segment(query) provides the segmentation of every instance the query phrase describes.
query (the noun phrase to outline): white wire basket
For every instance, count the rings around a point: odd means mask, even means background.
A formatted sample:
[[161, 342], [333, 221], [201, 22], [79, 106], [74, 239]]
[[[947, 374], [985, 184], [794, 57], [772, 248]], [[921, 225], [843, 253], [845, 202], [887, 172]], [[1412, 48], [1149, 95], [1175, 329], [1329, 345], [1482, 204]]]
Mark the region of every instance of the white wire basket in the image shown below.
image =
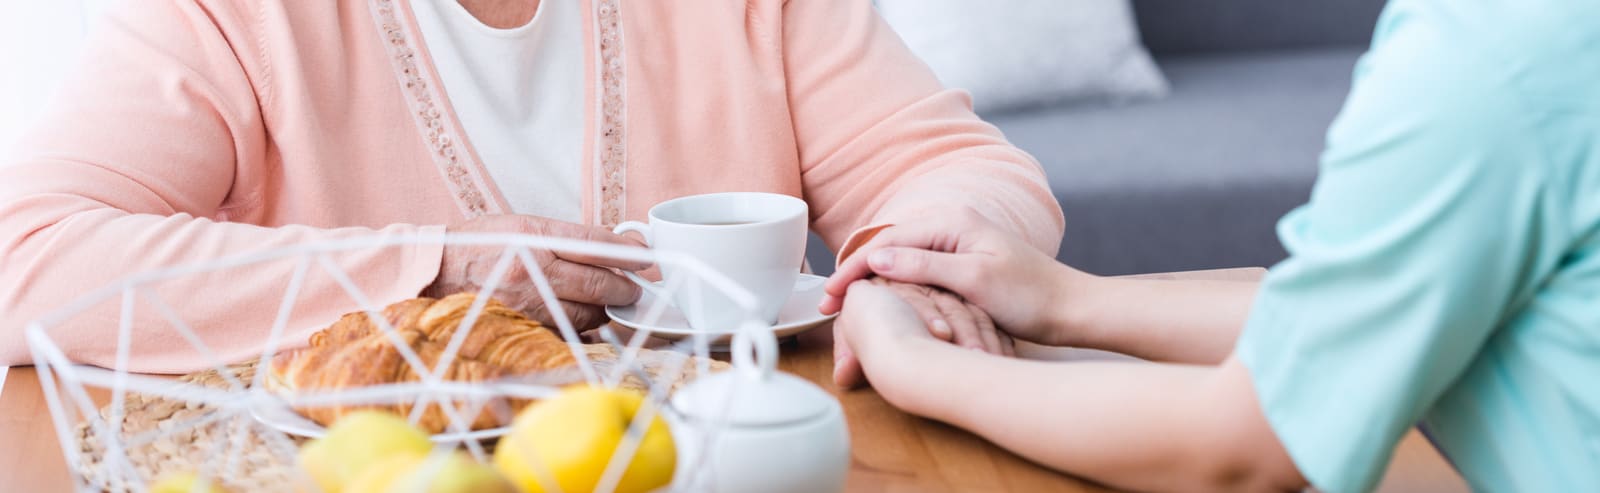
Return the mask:
[[[633, 457], [645, 428], [658, 413], [670, 424], [678, 422], [666, 400], [670, 389], [689, 373], [708, 374], [714, 340], [728, 333], [699, 332], [668, 345], [645, 349], [652, 332], [637, 329], [625, 340], [606, 323], [591, 331], [616, 357], [603, 363], [592, 359], [534, 254], [543, 251], [678, 266], [695, 282], [671, 282], [651, 306], [640, 307], [644, 324], [654, 324], [670, 307], [669, 296], [681, 289], [714, 289], [746, 311], [745, 322], [733, 329], [734, 370], [771, 366], [776, 346], [771, 326], [756, 316], [754, 295], [694, 258], [669, 252], [561, 238], [508, 234], [416, 234], [319, 242], [232, 256], [136, 274], [87, 294], [27, 325], [26, 337], [52, 417], [53, 425], [78, 491], [147, 491], [158, 476], [186, 457], [199, 478], [238, 491], [266, 488], [318, 492], [315, 482], [295, 464], [298, 442], [310, 434], [262, 417], [264, 409], [411, 403], [413, 424], [424, 409], [434, 404], [448, 416], [450, 433], [435, 435], [434, 460], [463, 449], [480, 462], [488, 463], [491, 452], [470, 425], [492, 402], [549, 397], [573, 380], [611, 389], [630, 377], [644, 382], [647, 397], [609, 461], [596, 492], [613, 490]], [[389, 300], [373, 300], [334, 259], [335, 254], [424, 245], [499, 247], [502, 253], [434, 369], [428, 367], [379, 313]], [[328, 276], [348, 296], [348, 312], [363, 311], [386, 334], [420, 381], [288, 395], [268, 390], [265, 368], [279, 352], [305, 345], [305, 340], [290, 340], [284, 335], [327, 326], [333, 319], [314, 327], [287, 327], [310, 276]], [[577, 376], [525, 375], [506, 381], [469, 383], [444, 380], [440, 375], [473, 327], [488, 300], [505, 285], [507, 273], [518, 263], [526, 272], [577, 363]], [[194, 326], [155, 291], [162, 283], [180, 279], [226, 280], [230, 270], [279, 262], [288, 279], [273, 322], [265, 327], [230, 327], [226, 330], [260, 334], [260, 352], [250, 357], [262, 371], [243, 371], [239, 361], [226, 361], [206, 343], [202, 333], [220, 328]], [[176, 336], [188, 345], [176, 350], [200, 357], [223, 383], [211, 386], [130, 371], [141, 354], [135, 343], [159, 332]], [[117, 313], [115, 364], [108, 368], [73, 361], [53, 336], [54, 330], [96, 323], [82, 318], [113, 306]], [[701, 457], [679, 455], [670, 491], [702, 491], [716, 464]], [[126, 413], [130, 401], [158, 399], [177, 410], [148, 430], [131, 424]], [[707, 450], [719, 431], [715, 426], [688, 437], [672, 426], [678, 450]], [[159, 314], [165, 325], [154, 327], [135, 323], [134, 311]], [[651, 362], [654, 373], [644, 371], [646, 353], [668, 356]], [[109, 392], [109, 404], [102, 409], [91, 396]], [[545, 491], [560, 490], [542, 476]], [[703, 446], [683, 447], [685, 441], [697, 442]]]

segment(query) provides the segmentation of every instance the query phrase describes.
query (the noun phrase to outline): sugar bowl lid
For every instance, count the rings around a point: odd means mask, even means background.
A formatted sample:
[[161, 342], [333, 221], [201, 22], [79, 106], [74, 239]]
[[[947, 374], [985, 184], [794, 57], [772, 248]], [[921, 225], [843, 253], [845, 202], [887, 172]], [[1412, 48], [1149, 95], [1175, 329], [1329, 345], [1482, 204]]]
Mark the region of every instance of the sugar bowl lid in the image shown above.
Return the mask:
[[689, 419], [728, 423], [734, 426], [762, 427], [786, 425], [807, 420], [823, 414], [838, 404], [833, 397], [817, 385], [798, 377], [774, 369], [777, 356], [776, 341], [769, 327], [744, 327], [735, 335], [733, 343], [734, 369], [702, 377], [681, 388], [672, 398], [672, 406]]

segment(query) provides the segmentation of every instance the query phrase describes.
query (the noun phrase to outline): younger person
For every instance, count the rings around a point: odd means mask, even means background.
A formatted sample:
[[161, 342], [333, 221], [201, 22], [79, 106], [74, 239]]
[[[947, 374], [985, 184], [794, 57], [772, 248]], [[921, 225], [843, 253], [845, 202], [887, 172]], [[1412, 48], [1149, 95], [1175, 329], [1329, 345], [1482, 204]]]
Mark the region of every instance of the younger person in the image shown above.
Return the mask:
[[[1600, 491], [1600, 282], [1600, 54], [1600, 10], [1574, 2], [1541, 1], [1506, 3], [1396, 0], [1384, 11], [1372, 49], [1358, 65], [1352, 94], [1331, 130], [1312, 200], [1279, 223], [1279, 235], [1290, 255], [1259, 284], [1103, 279], [1060, 265], [974, 214], [946, 232], [913, 225], [889, 227], [845, 261], [831, 282], [824, 312], [851, 305], [837, 326], [871, 382], [889, 401], [912, 412], [961, 426], [1041, 463], [1112, 485], [1142, 490], [1279, 489], [1367, 490], [1375, 486], [1401, 434], [1418, 422], [1474, 489], [1489, 491]], [[939, 285], [982, 307], [1012, 336], [1037, 343], [1109, 349], [1159, 362], [1036, 362], [981, 354], [933, 339], [902, 300], [862, 279], [871, 274], [892, 280]]]

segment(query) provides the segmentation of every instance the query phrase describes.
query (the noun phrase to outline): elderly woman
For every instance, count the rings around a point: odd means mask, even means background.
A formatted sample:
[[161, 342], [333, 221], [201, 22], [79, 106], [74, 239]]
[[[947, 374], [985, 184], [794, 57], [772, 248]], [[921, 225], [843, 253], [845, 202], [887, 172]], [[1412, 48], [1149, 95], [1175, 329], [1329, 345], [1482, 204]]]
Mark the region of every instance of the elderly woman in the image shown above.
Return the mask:
[[[23, 323], [87, 290], [133, 272], [251, 250], [369, 235], [484, 231], [533, 233], [632, 244], [608, 230], [619, 221], [641, 218], [654, 203], [681, 195], [728, 190], [767, 191], [804, 197], [811, 206], [812, 227], [835, 249], [850, 249], [853, 233], [884, 224], [914, 225], [970, 209], [1025, 237], [1039, 250], [1055, 251], [1062, 220], [1036, 163], [972, 113], [966, 95], [943, 88], [874, 13], [866, 0], [668, 2], [603, 0], [347, 0], [333, 1], [162, 0], [122, 3], [98, 33], [52, 113], [21, 144], [21, 154], [0, 172], [0, 335], [0, 364], [24, 363]], [[284, 263], [171, 281], [156, 288], [224, 359], [249, 356], [272, 319], [294, 266]], [[334, 256], [333, 260], [378, 302], [475, 287], [497, 251], [465, 247], [411, 246]], [[632, 302], [638, 290], [611, 270], [644, 268], [598, 258], [541, 256], [565, 308], [586, 326], [602, 322], [601, 306]], [[931, 290], [903, 289], [903, 295], [923, 303], [937, 333], [1003, 353], [983, 314]], [[200, 364], [170, 330], [156, 311], [136, 308], [138, 370], [175, 372]], [[53, 333], [72, 358], [100, 365], [114, 361], [116, 308], [106, 305]], [[290, 321], [291, 336], [302, 337], [353, 306], [330, 275], [312, 274]], [[532, 314], [547, 312], [534, 296], [514, 301]], [[507, 290], [528, 292], [525, 275]]]

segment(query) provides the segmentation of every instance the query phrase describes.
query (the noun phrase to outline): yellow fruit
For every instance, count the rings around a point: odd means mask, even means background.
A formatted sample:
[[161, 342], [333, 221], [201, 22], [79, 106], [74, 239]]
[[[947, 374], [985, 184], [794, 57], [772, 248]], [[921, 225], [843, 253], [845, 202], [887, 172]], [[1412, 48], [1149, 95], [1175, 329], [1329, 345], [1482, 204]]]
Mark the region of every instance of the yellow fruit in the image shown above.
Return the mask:
[[208, 481], [202, 481], [194, 472], [182, 472], [164, 475], [149, 489], [150, 493], [225, 493], [223, 489]]
[[327, 445], [320, 438], [307, 443], [300, 448], [297, 461], [299, 465], [311, 478], [321, 492], [330, 493], [338, 492], [343, 483], [338, 474], [335, 465], [335, 459], [329, 454]]
[[514, 487], [493, 468], [475, 461], [465, 454], [455, 453], [443, 459], [443, 463], [436, 466], [427, 462], [427, 456], [408, 454], [394, 456], [368, 467], [347, 485], [344, 491], [350, 493], [384, 493], [388, 492], [443, 493], [517, 493]]
[[[420, 454], [409, 454], [396, 455], [369, 466], [353, 478], [344, 488], [345, 493], [372, 493], [387, 492], [397, 485], [402, 484], [398, 480], [409, 472], [414, 470], [425, 461], [425, 456]], [[424, 491], [416, 488], [417, 493]]]
[[402, 418], [393, 414], [379, 411], [361, 411], [344, 416], [333, 424], [325, 436], [303, 446], [299, 453], [299, 464], [325, 493], [340, 493], [348, 483], [369, 466], [397, 455], [425, 455], [434, 447], [428, 435]]
[[[494, 462], [499, 471], [525, 492], [542, 493], [541, 475], [555, 483], [562, 492], [583, 492], [595, 490], [611, 458], [643, 402], [643, 395], [630, 391], [572, 387], [551, 398], [540, 401], [523, 410], [514, 421], [510, 432], [496, 447]], [[616, 488], [617, 493], [643, 493], [670, 484], [676, 461], [676, 452], [670, 431], [658, 413], [647, 427], [639, 446]]]

